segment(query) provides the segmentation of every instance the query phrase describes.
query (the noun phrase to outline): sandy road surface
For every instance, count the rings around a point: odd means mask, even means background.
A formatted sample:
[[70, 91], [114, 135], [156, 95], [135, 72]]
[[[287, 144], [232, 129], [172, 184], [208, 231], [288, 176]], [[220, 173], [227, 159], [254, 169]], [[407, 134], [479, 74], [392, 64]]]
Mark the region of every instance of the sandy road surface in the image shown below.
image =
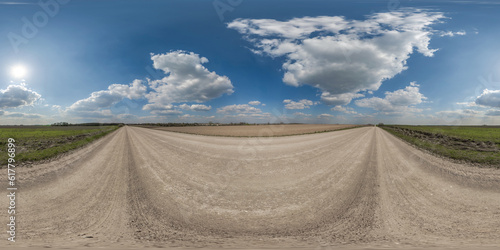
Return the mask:
[[360, 125], [336, 124], [273, 124], [271, 125], [241, 125], [207, 126], [196, 126], [174, 127], [150, 126], [141, 126], [149, 128], [166, 131], [178, 132], [192, 134], [237, 137], [264, 137], [281, 136], [305, 134], [338, 130], [355, 127]]
[[[80, 247], [84, 246], [115, 247], [129, 246], [244, 247], [260, 248], [302, 246], [306, 247], [339, 246], [355, 247], [359, 246], [390, 247], [413, 246], [500, 246], [500, 170], [482, 169], [448, 162], [415, 149], [379, 128], [367, 127], [326, 133], [274, 138], [235, 138], [200, 136], [132, 127], [124, 127], [87, 147], [53, 162], [20, 169], [18, 175], [21, 179], [18, 195], [18, 239], [14, 246]], [[2, 221], [6, 222], [6, 212], [2, 212]], [[4, 195], [0, 204], [8, 204]]]

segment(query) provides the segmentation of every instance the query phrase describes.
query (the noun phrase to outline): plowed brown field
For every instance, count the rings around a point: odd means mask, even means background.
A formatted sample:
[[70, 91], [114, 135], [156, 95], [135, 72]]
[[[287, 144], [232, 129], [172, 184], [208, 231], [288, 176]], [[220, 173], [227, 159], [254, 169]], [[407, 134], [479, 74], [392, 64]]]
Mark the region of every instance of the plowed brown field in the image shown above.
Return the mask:
[[197, 126], [175, 127], [167, 127], [151, 126], [146, 128], [150, 128], [159, 130], [202, 135], [223, 136], [238, 137], [268, 137], [279, 136], [296, 135], [339, 130], [360, 126], [358, 125], [354, 125], [338, 124], [334, 125], [330, 124], [289, 124], [283, 125], [277, 124], [275, 125], [244, 125], [226, 126], [228, 125], [220, 126]]

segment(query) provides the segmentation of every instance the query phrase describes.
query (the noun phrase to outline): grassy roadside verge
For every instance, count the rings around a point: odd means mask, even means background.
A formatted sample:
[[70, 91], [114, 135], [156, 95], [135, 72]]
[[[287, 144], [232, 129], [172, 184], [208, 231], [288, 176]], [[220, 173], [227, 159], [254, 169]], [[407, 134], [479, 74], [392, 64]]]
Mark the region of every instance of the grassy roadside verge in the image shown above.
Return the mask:
[[392, 134], [418, 147], [436, 154], [450, 158], [455, 160], [481, 164], [482, 165], [500, 168], [500, 128], [496, 127], [475, 127], [471, 126], [466, 127], [450, 126], [404, 126], [386, 125], [380, 127]]
[[63, 153], [79, 148], [104, 136], [114, 131], [120, 127], [116, 126], [107, 126], [99, 127], [77, 126], [62, 127], [54, 126], [28, 126], [24, 127], [0, 127], [0, 169], [6, 166], [8, 157], [7, 146], [7, 142], [8, 138], [14, 138], [16, 147], [16, 157], [15, 155], [16, 164], [43, 160], [51, 158]]

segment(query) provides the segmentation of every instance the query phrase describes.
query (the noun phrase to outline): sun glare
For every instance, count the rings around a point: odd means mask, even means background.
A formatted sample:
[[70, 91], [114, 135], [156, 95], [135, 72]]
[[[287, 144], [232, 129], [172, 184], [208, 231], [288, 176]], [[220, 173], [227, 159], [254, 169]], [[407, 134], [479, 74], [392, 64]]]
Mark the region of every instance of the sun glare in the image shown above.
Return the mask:
[[21, 65], [17, 65], [17, 66], [12, 67], [11, 71], [11, 75], [15, 78], [22, 78], [26, 75], [27, 71], [25, 67]]

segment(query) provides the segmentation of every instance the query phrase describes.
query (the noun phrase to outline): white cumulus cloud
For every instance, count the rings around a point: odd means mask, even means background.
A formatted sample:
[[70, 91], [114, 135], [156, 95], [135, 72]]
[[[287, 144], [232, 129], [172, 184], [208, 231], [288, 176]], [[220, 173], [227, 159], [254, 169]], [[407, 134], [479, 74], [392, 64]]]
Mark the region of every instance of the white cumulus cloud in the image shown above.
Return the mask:
[[326, 119], [335, 117], [334, 116], [334, 115], [323, 113], [325, 114], [321, 114], [316, 117], [320, 119]]
[[[170, 115], [178, 115], [183, 113], [182, 111], [178, 110], [176, 106], [172, 104], [163, 105], [159, 104], [149, 104], [143, 107], [145, 108], [142, 109], [149, 110], [152, 114], [161, 116]], [[185, 107], [181, 105], [182, 107], [179, 108]], [[186, 106], [190, 106], [186, 104]]]
[[5, 89], [0, 89], [0, 108], [13, 108], [32, 105], [41, 98], [41, 95], [23, 85], [10, 85]]
[[443, 31], [438, 34], [442, 37], [448, 36], [446, 37], [462, 36], [466, 35], [466, 32], [464, 31], [452, 32], [454, 31]]
[[182, 51], [178, 50], [163, 54], [151, 54], [154, 68], [162, 70], [167, 76], [159, 80], [150, 81], [149, 86], [154, 90], [149, 93], [146, 96], [150, 103], [144, 106], [145, 110], [157, 109], [161, 106], [167, 106], [173, 103], [186, 102], [204, 102], [219, 97], [224, 94], [233, 94], [233, 86], [229, 78], [225, 76], [221, 76], [209, 70], [202, 65], [208, 62], [208, 59], [192, 52]]
[[422, 111], [413, 106], [420, 104], [427, 98], [420, 92], [419, 85], [413, 82], [408, 86], [403, 89], [400, 89], [393, 92], [385, 92], [385, 98], [374, 97], [357, 100], [356, 99], [355, 104], [360, 107], [369, 108], [379, 111], [387, 113], [415, 112]]
[[182, 119], [192, 118], [197, 117], [192, 115], [187, 114], [185, 114], [183, 115], [178, 117]]
[[333, 111], [342, 112], [348, 114], [357, 114], [357, 112], [353, 109], [349, 107], [345, 107], [338, 105], [330, 109]]
[[311, 108], [309, 107], [315, 104], [310, 100], [304, 99], [303, 99], [299, 101], [293, 101], [289, 99], [286, 99], [282, 102], [285, 103], [285, 108], [288, 109], [302, 109]]
[[248, 104], [235, 104], [233, 105], [228, 105], [217, 109], [217, 113], [224, 114], [225, 119], [226, 118], [249, 119], [267, 119], [271, 117], [271, 113], [264, 112], [260, 109], [255, 107]]
[[261, 102], [259, 101], [250, 101], [248, 104], [250, 105], [257, 106], [261, 104]]
[[113, 84], [109, 86], [107, 90], [98, 91], [91, 93], [90, 97], [80, 100], [71, 105], [66, 111], [94, 111], [99, 110], [104, 108], [108, 108], [126, 98], [133, 99], [138, 99], [143, 98], [145, 94], [147, 89], [145, 85], [139, 80], [135, 80], [134, 82], [128, 85], [117, 84]]
[[430, 12], [412, 9], [384, 13], [379, 13], [368, 16], [366, 20], [348, 20], [340, 16], [325, 16], [296, 18], [286, 21], [281, 21], [270, 19], [237, 19], [228, 24], [228, 28], [234, 29], [245, 36], [247, 40], [253, 43], [255, 47], [253, 51], [258, 54], [284, 58], [283, 68], [284, 72], [283, 81], [292, 86], [310, 85], [322, 91], [321, 99], [325, 103], [331, 105], [346, 105], [354, 98], [362, 97], [364, 91], [373, 91], [378, 89], [384, 80], [390, 79], [407, 68], [407, 60], [415, 50], [425, 56], [432, 57], [436, 49], [429, 49], [429, 42], [434, 31], [429, 27], [445, 17], [441, 12]]
[[493, 90], [485, 89], [481, 95], [476, 98], [475, 102], [476, 104], [484, 106], [500, 108], [500, 90]]
[[113, 84], [108, 87], [109, 91], [116, 94], [129, 99], [139, 99], [144, 98], [147, 88], [143, 83], [141, 80], [134, 80], [131, 84], [127, 85], [119, 84]]
[[297, 112], [293, 113], [294, 116], [303, 117], [308, 117], [312, 116], [311, 114], [307, 114], [302, 112]]
[[163, 110], [155, 110], [150, 113], [152, 113], [156, 115], [163, 116], [168, 115], [166, 116], [175, 115], [179, 115], [183, 113], [183, 112], [178, 110], [172, 109], [174, 110], [161, 109]]
[[181, 104], [183, 105], [179, 105], [179, 108], [186, 110], [199, 111], [209, 111], [211, 110], [211, 106], [209, 106], [201, 104], [194, 104], [190, 105], [186, 104]]
[[7, 117], [20, 118], [37, 119], [42, 118], [42, 116], [38, 114], [23, 113], [15, 112], [8, 112], [3, 115]]
[[217, 109], [217, 113], [227, 114], [236, 113], [244, 114], [257, 113], [262, 113], [262, 110], [258, 108], [251, 106], [247, 104], [233, 104], [235, 105], [230, 105], [222, 107]]
[[322, 102], [328, 105], [346, 105], [350, 103], [352, 99], [363, 97], [365, 96], [364, 94], [356, 93], [333, 94], [331, 94], [328, 92], [324, 92], [321, 94], [321, 98]]
[[109, 118], [113, 117], [112, 111], [106, 108], [109, 108], [126, 98], [133, 99], [139, 99], [144, 98], [147, 88], [142, 82], [141, 80], [135, 80], [130, 84], [113, 84], [109, 86], [107, 90], [92, 92], [88, 98], [82, 99], [77, 101], [67, 108], [66, 107], [65, 113], [70, 115], [77, 116], [81, 118]]

